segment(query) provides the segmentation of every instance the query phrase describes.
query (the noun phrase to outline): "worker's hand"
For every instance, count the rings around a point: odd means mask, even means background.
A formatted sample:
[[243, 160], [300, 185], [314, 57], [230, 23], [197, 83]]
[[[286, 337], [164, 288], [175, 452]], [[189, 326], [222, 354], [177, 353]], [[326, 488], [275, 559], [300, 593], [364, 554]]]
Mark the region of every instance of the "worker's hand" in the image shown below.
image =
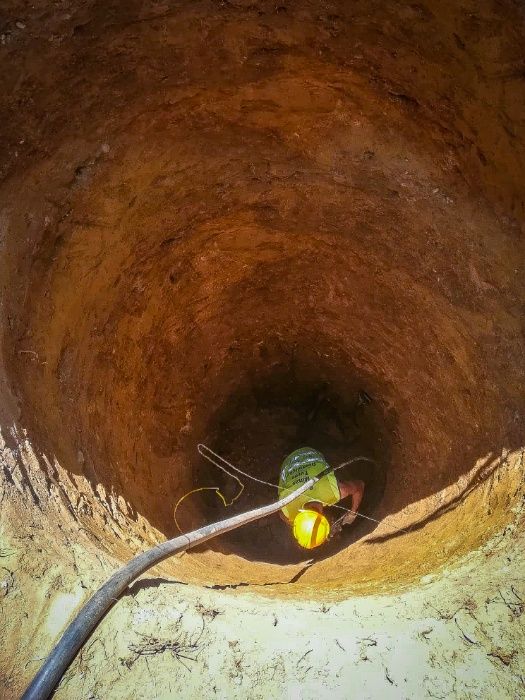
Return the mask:
[[329, 538], [330, 540], [338, 536], [341, 532], [343, 523], [343, 519], [339, 517], [331, 526]]
[[353, 512], [349, 512], [341, 518], [341, 527], [344, 525], [350, 525], [353, 523], [357, 516], [357, 511]]

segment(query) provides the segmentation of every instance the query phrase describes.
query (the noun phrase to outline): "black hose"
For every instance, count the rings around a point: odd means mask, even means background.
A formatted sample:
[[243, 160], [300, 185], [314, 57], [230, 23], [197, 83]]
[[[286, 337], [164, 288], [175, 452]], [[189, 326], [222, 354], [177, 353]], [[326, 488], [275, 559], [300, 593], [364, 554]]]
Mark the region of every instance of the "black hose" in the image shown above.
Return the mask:
[[332, 470], [328, 467], [315, 477], [310, 479], [295, 491], [279, 501], [204, 527], [159, 544], [149, 550], [138, 555], [115, 573], [111, 577], [88, 601], [70, 624], [22, 696], [22, 700], [48, 700], [67, 669], [79, 651], [104, 615], [133, 581], [148, 569], [174, 554], [188, 549], [207, 540], [251, 522], [275, 513], [313, 486], [316, 482]]

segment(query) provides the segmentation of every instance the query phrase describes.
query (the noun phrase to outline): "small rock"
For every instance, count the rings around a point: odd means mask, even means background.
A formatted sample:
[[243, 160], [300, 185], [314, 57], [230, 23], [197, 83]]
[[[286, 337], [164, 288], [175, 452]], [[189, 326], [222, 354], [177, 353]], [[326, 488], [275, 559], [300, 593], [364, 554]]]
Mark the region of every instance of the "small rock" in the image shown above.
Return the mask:
[[24, 22], [18, 21], [16, 23], [15, 21], [15, 26], [19, 29], [23, 30], [26, 28], [26, 24]]

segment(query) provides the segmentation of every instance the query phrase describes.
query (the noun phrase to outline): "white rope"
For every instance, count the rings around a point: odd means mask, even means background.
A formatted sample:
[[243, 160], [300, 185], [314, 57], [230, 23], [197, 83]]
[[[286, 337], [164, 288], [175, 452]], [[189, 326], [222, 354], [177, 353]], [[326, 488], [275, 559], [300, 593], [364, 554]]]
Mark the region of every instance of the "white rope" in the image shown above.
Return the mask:
[[259, 483], [273, 487], [278, 489], [278, 486], [269, 482], [257, 478], [239, 469], [205, 445], [201, 443], [197, 446], [199, 454], [230, 476], [233, 476], [221, 465], [216, 462], [207, 454], [202, 450], [205, 450], [224, 463], [231, 469], [242, 475]]

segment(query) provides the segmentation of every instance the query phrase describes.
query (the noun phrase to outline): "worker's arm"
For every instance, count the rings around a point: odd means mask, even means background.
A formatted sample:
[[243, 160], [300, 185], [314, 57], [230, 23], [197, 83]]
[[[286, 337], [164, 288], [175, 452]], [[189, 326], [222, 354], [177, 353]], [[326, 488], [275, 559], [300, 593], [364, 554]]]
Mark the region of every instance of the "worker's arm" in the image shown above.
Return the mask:
[[355, 519], [361, 502], [363, 497], [365, 483], [361, 480], [351, 480], [353, 481], [342, 482], [338, 482], [341, 499], [342, 500], [350, 496], [352, 497], [352, 505], [348, 507], [354, 512], [348, 514], [344, 521], [345, 525], [351, 524]]

